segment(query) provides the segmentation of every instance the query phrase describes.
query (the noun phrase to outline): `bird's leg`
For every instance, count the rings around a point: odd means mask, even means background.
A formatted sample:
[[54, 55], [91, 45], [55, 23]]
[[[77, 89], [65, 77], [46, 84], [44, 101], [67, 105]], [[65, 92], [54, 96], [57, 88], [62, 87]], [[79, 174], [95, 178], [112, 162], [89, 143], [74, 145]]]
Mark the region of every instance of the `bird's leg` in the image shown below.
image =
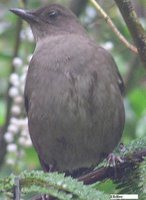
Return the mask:
[[[42, 159], [40, 159], [41, 165], [44, 171], [50, 173], [54, 171], [54, 165], [52, 164], [46, 165]], [[42, 200], [56, 200], [54, 198], [49, 196], [50, 195], [48, 195], [45, 194], [41, 196]]]
[[47, 173], [55, 171], [55, 162], [50, 164], [46, 164], [43, 159], [39, 157], [40, 162], [43, 170], [45, 172], [49, 172]]
[[118, 163], [123, 163], [124, 161], [121, 157], [114, 154], [115, 153], [110, 153], [107, 158], [108, 167], [109, 166], [111, 166], [115, 167], [116, 166], [116, 162], [117, 163], [120, 162]]
[[[117, 163], [124, 163], [124, 161], [121, 157], [114, 154], [115, 153], [110, 153], [107, 158], [108, 167], [109, 166], [111, 166], [115, 167]], [[119, 147], [119, 151], [123, 153], [124, 154], [126, 150], [126, 149], [123, 143], [120, 143]]]
[[47, 172], [53, 172], [54, 171], [54, 167], [51, 163], [49, 166], [49, 171]]

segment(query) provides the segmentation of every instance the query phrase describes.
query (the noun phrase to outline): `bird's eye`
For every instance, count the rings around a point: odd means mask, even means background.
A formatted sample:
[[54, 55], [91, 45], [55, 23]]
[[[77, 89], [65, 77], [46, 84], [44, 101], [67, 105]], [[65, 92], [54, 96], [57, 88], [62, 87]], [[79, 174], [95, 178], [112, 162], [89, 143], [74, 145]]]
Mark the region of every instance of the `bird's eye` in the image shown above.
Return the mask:
[[58, 15], [58, 12], [54, 10], [53, 10], [49, 12], [49, 18], [52, 19], [56, 19]]

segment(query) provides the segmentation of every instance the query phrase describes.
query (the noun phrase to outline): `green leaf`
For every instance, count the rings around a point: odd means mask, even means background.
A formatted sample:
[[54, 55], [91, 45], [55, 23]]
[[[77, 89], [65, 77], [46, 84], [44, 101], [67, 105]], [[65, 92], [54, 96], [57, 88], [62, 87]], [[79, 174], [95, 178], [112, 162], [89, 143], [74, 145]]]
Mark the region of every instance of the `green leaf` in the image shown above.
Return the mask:
[[128, 95], [129, 97], [129, 101], [131, 102], [131, 106], [132, 106], [137, 115], [137, 116], [141, 116], [144, 111], [146, 111], [146, 90], [143, 89], [143, 88], [139, 88], [134, 90]]

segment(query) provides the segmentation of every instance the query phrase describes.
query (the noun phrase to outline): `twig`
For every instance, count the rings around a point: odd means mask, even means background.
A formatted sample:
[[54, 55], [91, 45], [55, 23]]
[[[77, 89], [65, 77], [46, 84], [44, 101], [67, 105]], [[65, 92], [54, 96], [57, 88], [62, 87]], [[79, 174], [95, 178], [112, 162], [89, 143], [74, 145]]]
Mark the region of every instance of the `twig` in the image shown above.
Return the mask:
[[[22, 19], [20, 18], [17, 19], [16, 32], [16, 37], [14, 47], [13, 53], [14, 52], [12, 57], [11, 68], [10, 73], [11, 75], [14, 71], [13, 59], [18, 56], [18, 53], [21, 42], [20, 34], [22, 27]], [[8, 124], [9, 124], [10, 114], [11, 109], [12, 99], [9, 95], [8, 92], [11, 86], [11, 83], [9, 83], [7, 93], [7, 106], [6, 121], [4, 130], [5, 132]], [[20, 3], [21, 7], [25, 7], [26, 1], [26, 0], [24, 1], [20, 1]]]
[[[9, 82], [6, 94], [6, 101], [7, 109], [5, 123], [3, 127], [2, 126], [2, 130], [0, 136], [0, 152], [3, 152], [1, 153], [0, 154], [0, 164], [2, 164], [4, 158], [6, 153], [6, 145], [5, 141], [3, 137], [7, 129], [8, 124], [9, 124], [11, 113], [12, 102], [12, 98], [10, 97], [8, 93], [9, 93], [9, 90], [11, 86], [11, 82], [10, 84]], [[20, 37], [20, 33], [22, 28], [22, 21], [19, 17], [17, 20], [16, 29], [16, 37], [14, 47], [12, 59], [11, 64], [10, 70], [10, 74], [14, 72], [14, 70], [13, 59], [18, 56], [18, 52], [20, 45], [21, 41]], [[26, 5], [26, 0], [22, 2], [23, 6]]]
[[143, 63], [146, 68], [146, 34], [144, 29], [141, 24], [135, 11], [130, 0], [115, 0], [116, 3], [125, 21], [132, 36], [136, 46], [138, 50], [138, 52]]
[[[12, 103], [12, 100], [10, 96], [9, 95], [9, 90], [11, 86], [11, 82], [10, 84], [9, 82], [6, 95], [6, 103], [7, 107], [5, 123], [0, 134], [0, 152], [3, 152], [1, 153], [0, 154], [0, 164], [2, 164], [4, 158], [6, 153], [6, 143], [3, 137], [6, 131], [7, 131], [7, 127], [9, 123], [10, 119]], [[22, 25], [22, 20], [18, 19], [17, 23], [16, 34], [16, 39], [12, 59], [10, 71], [10, 74], [14, 72], [13, 60], [18, 54], [18, 50], [20, 45], [20, 33]]]
[[[19, 18], [18, 17], [17, 24], [16, 33], [16, 37], [14, 49], [14, 53], [13, 53], [10, 73], [11, 74], [13, 73], [15, 69], [14, 70], [13, 59], [18, 56], [18, 52], [20, 44], [20, 34], [22, 27], [22, 20]], [[7, 105], [6, 121], [4, 130], [5, 132], [9, 123], [11, 108], [12, 103], [12, 99], [9, 95], [8, 93], [10, 88], [11, 88], [11, 83], [9, 83], [7, 91], [7, 98], [6, 96], [7, 102], [6, 101]]]
[[136, 47], [129, 43], [126, 39], [120, 32], [115, 25], [111, 19], [106, 13], [95, 0], [90, 0], [90, 1], [100, 13], [101, 15], [109, 25], [114, 33], [117, 35], [120, 40], [126, 47], [132, 51], [137, 54], [138, 52]]
[[115, 167], [103, 167], [93, 171], [89, 173], [78, 178], [79, 181], [82, 181], [87, 185], [95, 183], [95, 182], [104, 180], [108, 178], [113, 179], [120, 179], [124, 174], [125, 176], [125, 170], [129, 169], [133, 169], [134, 168], [136, 164], [142, 162], [146, 156], [146, 149], [144, 149], [138, 152], [135, 152], [131, 155], [124, 158], [123, 157], [124, 163], [121, 163], [117, 164], [116, 169], [116, 175], [115, 172]]
[[20, 184], [19, 177], [16, 177], [15, 180], [14, 193], [14, 200], [20, 200]]

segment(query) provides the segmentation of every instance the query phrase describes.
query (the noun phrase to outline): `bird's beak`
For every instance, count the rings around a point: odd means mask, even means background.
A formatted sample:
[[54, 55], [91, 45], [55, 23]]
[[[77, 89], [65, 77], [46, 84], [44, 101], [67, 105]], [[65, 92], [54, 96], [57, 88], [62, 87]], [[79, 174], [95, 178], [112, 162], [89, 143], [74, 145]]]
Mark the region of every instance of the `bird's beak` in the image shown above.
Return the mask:
[[37, 22], [37, 18], [33, 12], [21, 9], [17, 8], [12, 8], [14, 9], [10, 9], [10, 11], [17, 15], [29, 23], [32, 22]]

